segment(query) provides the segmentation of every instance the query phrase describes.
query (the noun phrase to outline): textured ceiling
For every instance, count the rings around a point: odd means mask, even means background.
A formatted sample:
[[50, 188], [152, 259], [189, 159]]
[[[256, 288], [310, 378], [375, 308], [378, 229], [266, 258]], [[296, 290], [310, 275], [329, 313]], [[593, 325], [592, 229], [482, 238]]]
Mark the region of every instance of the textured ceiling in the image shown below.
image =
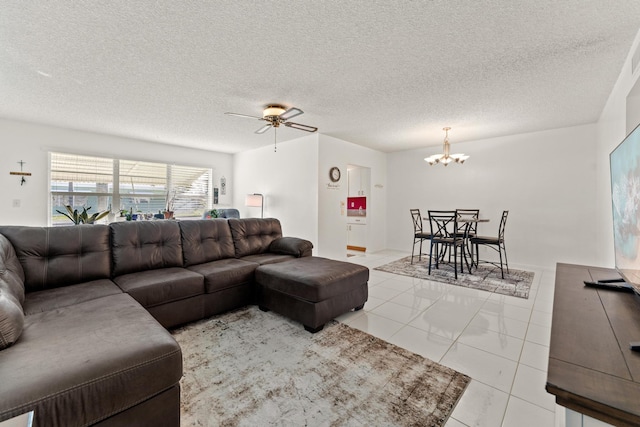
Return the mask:
[[[223, 115], [228, 111], [259, 116], [266, 103], [280, 103], [306, 111], [292, 121], [319, 127], [320, 133], [386, 152], [442, 144], [442, 126], [451, 126], [450, 138], [453, 145], [457, 142], [596, 122], [640, 27], [640, 0], [503, 0], [341, 1], [337, 0], [184, 2], [180, 1], [0, 1], [0, 117], [9, 118], [231, 153], [273, 144], [273, 131], [260, 135], [253, 134], [264, 122]], [[281, 127], [278, 131], [278, 141], [307, 136], [306, 132]]]

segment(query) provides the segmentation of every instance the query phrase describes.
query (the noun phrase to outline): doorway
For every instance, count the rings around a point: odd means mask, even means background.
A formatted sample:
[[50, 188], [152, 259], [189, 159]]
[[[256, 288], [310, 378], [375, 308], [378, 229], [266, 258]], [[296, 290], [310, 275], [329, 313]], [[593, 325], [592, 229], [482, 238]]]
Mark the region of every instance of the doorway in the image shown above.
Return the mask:
[[368, 243], [370, 215], [371, 211], [371, 191], [370, 187], [371, 177], [371, 168], [354, 165], [347, 165], [348, 188], [347, 201], [347, 255], [351, 256], [365, 253]]

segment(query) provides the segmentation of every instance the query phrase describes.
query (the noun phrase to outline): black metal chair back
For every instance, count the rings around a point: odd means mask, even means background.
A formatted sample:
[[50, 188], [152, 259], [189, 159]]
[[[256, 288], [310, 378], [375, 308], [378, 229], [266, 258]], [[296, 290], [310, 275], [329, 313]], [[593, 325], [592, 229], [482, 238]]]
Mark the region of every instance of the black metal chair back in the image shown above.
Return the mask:
[[422, 233], [423, 231], [423, 227], [421, 214], [419, 209], [410, 209], [410, 211], [412, 218], [414, 230], [414, 235], [418, 233]]
[[[444, 256], [445, 249], [449, 251], [449, 258], [453, 254], [455, 279], [457, 279], [458, 251], [460, 254], [460, 262], [461, 272], [463, 272], [463, 256], [465, 261], [463, 243], [464, 245], [464, 239], [462, 235], [458, 235], [457, 230], [457, 215], [455, 210], [444, 211], [428, 210], [431, 235], [429, 274], [431, 274], [432, 260], [435, 260], [435, 266], [439, 269], [439, 262]], [[467, 260], [467, 266], [469, 270], [469, 265]]]
[[505, 210], [502, 215], [499, 227], [498, 238], [501, 243], [505, 242], [504, 241], [504, 236], [506, 223], [509, 211]]
[[422, 249], [422, 244], [424, 240], [430, 240], [431, 234], [423, 230], [423, 226], [422, 217], [419, 209], [410, 209], [414, 230], [414, 236], [412, 248], [411, 263], [413, 263], [415, 248], [416, 244], [419, 243], [419, 261], [421, 261]]
[[444, 211], [428, 210], [431, 234], [433, 239], [449, 239], [455, 237], [455, 232], [457, 229], [457, 218], [456, 211]]
[[[505, 210], [502, 214], [497, 237], [489, 236], [479, 236], [471, 237], [470, 240], [471, 244], [475, 247], [476, 259], [476, 264], [483, 263], [491, 264], [500, 267], [501, 272], [501, 276], [504, 280], [504, 271], [506, 266], [507, 274], [509, 271], [508, 262], [504, 238], [506, 223], [509, 211]], [[479, 246], [482, 246], [490, 248], [498, 252], [499, 258], [499, 262], [479, 259]]]
[[456, 209], [456, 213], [458, 217], [458, 225], [457, 233], [464, 233], [467, 227], [468, 237], [473, 236], [477, 234], [477, 222], [466, 223], [459, 220], [466, 219], [479, 219], [479, 209]]

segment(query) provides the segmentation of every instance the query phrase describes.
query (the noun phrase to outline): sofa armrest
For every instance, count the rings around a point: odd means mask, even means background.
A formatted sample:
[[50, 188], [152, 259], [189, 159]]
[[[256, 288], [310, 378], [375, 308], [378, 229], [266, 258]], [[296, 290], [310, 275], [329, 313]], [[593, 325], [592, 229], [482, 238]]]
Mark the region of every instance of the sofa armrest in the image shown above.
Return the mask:
[[310, 241], [304, 239], [292, 237], [281, 237], [273, 241], [270, 245], [268, 252], [286, 255], [291, 255], [299, 258], [302, 257], [311, 256], [313, 245]]

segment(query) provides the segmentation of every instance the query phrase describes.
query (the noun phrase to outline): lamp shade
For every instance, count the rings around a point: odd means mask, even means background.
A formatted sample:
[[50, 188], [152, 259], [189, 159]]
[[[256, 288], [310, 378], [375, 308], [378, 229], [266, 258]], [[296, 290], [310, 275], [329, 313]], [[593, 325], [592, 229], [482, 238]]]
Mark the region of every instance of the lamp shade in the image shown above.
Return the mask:
[[249, 207], [261, 207], [261, 218], [265, 217], [264, 216], [264, 204], [263, 206], [264, 197], [262, 194], [258, 193], [253, 193], [255, 194], [248, 194], [246, 197], [245, 201], [245, 205]]
[[263, 198], [262, 194], [248, 194], [246, 197], [245, 201], [245, 205], [249, 207], [262, 207], [263, 203]]

